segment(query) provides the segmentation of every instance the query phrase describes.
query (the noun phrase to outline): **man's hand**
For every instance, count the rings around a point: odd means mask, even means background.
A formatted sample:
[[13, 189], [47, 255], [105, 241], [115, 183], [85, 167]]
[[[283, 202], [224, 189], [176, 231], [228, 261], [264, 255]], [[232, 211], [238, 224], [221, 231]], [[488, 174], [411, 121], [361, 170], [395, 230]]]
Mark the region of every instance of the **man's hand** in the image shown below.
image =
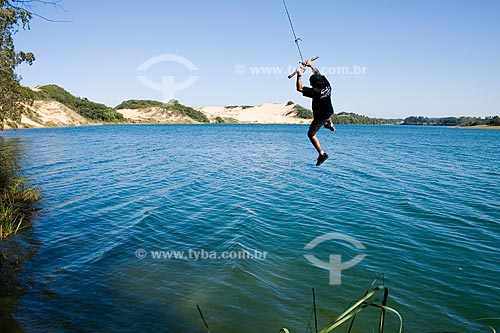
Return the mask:
[[298, 76], [301, 76], [304, 71], [304, 65], [302, 65], [295, 70], [297, 71], [295, 71]]
[[312, 59], [309, 59], [304, 62], [304, 65], [311, 68], [314, 74], [319, 74], [319, 72], [316, 68], [312, 63]]

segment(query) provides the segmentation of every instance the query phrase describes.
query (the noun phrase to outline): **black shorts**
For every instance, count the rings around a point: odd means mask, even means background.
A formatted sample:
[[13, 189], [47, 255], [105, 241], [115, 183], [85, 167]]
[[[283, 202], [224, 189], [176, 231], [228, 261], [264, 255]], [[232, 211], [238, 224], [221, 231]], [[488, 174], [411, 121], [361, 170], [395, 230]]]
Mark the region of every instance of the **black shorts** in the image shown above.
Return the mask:
[[321, 128], [323, 126], [330, 120], [328, 119], [332, 116], [328, 116], [327, 118], [321, 120], [319, 119], [314, 118], [309, 127], [308, 133], [308, 137], [313, 137]]

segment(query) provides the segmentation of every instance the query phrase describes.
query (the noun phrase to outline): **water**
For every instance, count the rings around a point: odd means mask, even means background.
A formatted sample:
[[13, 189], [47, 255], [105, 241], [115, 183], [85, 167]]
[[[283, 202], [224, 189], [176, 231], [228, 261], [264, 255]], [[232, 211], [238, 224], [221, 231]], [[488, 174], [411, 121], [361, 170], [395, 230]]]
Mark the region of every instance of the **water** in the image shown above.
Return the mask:
[[[476, 321], [481, 318], [500, 317], [500, 187], [500, 131], [491, 131], [422, 127], [374, 126], [340, 126], [334, 134], [324, 130], [318, 135], [331, 158], [318, 168], [314, 166], [315, 154], [306, 136], [306, 125], [129, 125], [8, 131], [3, 136], [20, 138], [26, 148], [26, 172], [42, 190], [41, 209], [30, 232], [11, 239], [10, 244], [29, 239], [36, 244], [36, 251], [16, 278], [29, 287], [18, 300], [13, 317], [26, 332], [205, 332], [195, 304], [200, 304], [212, 332], [277, 332], [285, 325], [292, 332], [306, 332], [311, 313], [311, 287], [316, 290], [320, 328], [365, 292], [376, 275], [383, 273], [385, 285], [390, 289], [389, 304], [403, 315], [405, 332], [447, 331], [476, 332], [486, 325], [500, 328], [498, 319]], [[341, 284], [329, 284], [329, 272], [310, 263], [303, 255], [310, 254], [325, 262], [336, 253], [344, 263], [362, 253], [367, 256], [358, 264], [341, 272]], [[151, 251], [196, 251], [198, 255], [247, 252], [266, 257], [243, 259], [153, 259]], [[334, 232], [353, 238], [366, 248], [361, 250], [344, 240], [327, 240], [310, 251], [303, 248], [316, 237]], [[376, 310], [368, 310], [356, 319], [355, 332], [376, 332]], [[389, 313], [386, 332], [396, 332], [399, 320]]]

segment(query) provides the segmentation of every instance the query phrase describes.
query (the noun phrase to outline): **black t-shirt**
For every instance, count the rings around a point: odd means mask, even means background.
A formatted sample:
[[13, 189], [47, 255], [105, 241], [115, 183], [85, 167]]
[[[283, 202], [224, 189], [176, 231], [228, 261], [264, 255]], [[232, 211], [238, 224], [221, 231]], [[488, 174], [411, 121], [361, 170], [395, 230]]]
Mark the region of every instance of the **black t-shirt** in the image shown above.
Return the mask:
[[323, 88], [319, 88], [303, 87], [302, 94], [306, 97], [312, 98], [312, 109], [315, 119], [323, 120], [324, 119], [328, 119], [334, 112], [331, 100], [331, 88], [329, 85]]

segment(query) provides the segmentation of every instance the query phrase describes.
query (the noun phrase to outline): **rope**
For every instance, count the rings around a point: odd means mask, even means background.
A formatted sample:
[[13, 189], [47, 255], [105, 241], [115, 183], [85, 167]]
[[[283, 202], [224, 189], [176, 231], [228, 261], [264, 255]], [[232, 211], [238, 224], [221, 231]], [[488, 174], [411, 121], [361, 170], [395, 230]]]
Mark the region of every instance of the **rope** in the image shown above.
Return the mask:
[[304, 61], [301, 50], [299, 45], [299, 41], [301, 41], [301, 39], [297, 37], [295, 32], [291, 18], [288, 10], [286, 4], [285, 0], [283, 0], [283, 4], [289, 21], [294, 38], [295, 43], [297, 47], [301, 61], [301, 63], [304, 63]]

